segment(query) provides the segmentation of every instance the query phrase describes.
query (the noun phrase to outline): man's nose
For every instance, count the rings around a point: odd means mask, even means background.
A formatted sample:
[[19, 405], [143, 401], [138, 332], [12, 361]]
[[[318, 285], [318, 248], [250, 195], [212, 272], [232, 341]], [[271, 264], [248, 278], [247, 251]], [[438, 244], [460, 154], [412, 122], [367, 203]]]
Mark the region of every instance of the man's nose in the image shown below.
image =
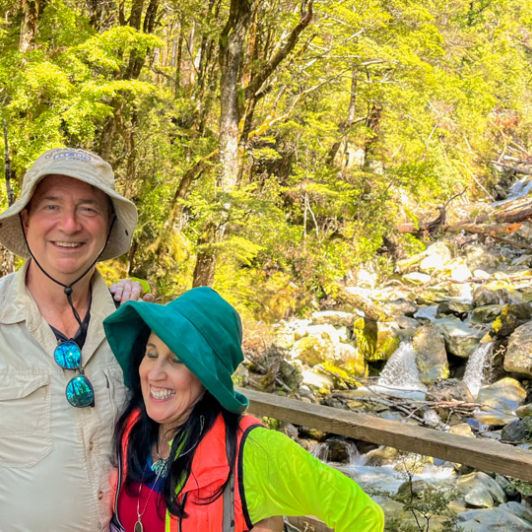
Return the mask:
[[61, 222], [60, 226], [63, 231], [68, 233], [72, 233], [76, 232], [80, 230], [81, 226], [80, 222], [75, 210], [66, 209], [62, 214], [61, 218]]

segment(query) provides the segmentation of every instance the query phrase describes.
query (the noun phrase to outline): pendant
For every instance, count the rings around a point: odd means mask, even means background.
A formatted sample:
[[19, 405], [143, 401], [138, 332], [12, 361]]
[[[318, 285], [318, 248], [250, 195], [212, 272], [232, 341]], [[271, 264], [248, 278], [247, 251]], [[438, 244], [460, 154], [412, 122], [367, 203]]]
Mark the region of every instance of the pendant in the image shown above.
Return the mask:
[[167, 459], [161, 459], [154, 462], [151, 466], [151, 470], [159, 476], [163, 473], [166, 468], [167, 464]]
[[139, 517], [139, 519], [135, 524], [134, 528], [134, 532], [144, 532], [143, 526]]

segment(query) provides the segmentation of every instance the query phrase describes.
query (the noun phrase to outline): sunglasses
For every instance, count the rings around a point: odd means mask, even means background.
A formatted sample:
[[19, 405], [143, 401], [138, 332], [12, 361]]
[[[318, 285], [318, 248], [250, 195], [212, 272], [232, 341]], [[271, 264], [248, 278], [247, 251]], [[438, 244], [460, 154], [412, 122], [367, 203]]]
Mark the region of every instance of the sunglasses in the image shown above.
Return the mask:
[[79, 408], [94, 406], [94, 390], [91, 382], [84, 374], [82, 363], [82, 357], [80, 348], [74, 341], [67, 341], [59, 344], [54, 351], [54, 358], [57, 364], [63, 369], [78, 370], [79, 374], [70, 380], [66, 387], [66, 397], [70, 405]]

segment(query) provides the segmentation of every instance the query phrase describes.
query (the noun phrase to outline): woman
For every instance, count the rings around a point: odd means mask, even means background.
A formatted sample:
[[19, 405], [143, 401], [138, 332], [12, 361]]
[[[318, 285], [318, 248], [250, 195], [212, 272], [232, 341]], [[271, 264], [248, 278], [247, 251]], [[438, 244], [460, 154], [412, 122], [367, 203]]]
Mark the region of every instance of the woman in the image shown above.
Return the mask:
[[338, 531], [383, 531], [383, 511], [354, 481], [319, 461], [282, 433], [268, 430], [257, 419], [242, 414], [248, 404], [247, 398], [234, 390], [231, 376], [243, 358], [241, 347], [241, 324], [238, 312], [210, 288], [195, 288], [165, 306], [142, 302], [127, 302], [105, 321], [104, 325], [109, 343], [124, 373], [125, 382], [132, 392], [130, 401], [117, 426], [116, 441], [119, 465], [113, 523], [117, 530], [140, 532], [216, 532], [258, 530], [279, 530], [280, 515], [314, 515]]

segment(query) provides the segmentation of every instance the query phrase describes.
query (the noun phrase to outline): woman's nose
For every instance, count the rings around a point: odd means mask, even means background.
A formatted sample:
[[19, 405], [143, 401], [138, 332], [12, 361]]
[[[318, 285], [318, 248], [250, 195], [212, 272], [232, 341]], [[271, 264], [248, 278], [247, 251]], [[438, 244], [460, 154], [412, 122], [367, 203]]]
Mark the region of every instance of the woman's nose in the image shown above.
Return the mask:
[[159, 359], [155, 361], [149, 372], [149, 375], [150, 379], [155, 380], [159, 380], [163, 379], [166, 375], [163, 362]]

